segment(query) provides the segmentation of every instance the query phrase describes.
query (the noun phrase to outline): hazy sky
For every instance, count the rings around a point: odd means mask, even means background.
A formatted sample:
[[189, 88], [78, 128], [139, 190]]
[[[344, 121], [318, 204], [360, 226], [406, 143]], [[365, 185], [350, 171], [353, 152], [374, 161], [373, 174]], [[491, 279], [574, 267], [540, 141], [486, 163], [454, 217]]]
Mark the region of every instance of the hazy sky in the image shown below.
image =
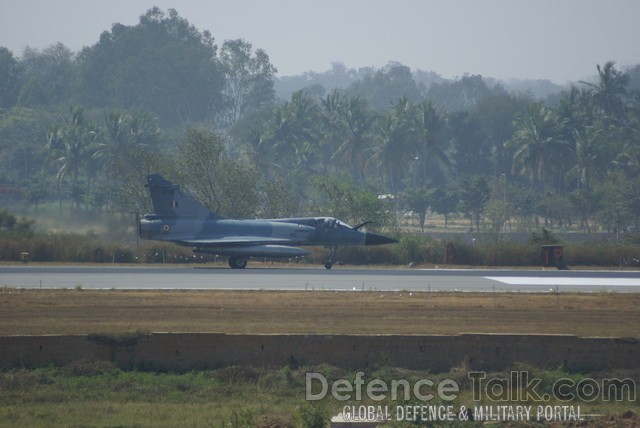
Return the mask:
[[323, 71], [330, 69], [332, 62], [340, 61], [350, 68], [369, 66], [379, 67], [394, 60], [415, 69], [432, 70], [448, 78], [470, 73], [499, 78], [547, 78], [559, 83], [587, 78], [595, 73], [595, 66], [612, 59], [622, 68], [640, 63], [640, 0], [442, 0], [313, 0], [238, 0], [234, 1], [158, 0], [0, 0], [0, 46], [5, 46], [19, 56], [26, 46], [42, 48], [60, 41], [74, 51], [97, 43], [100, 34], [116, 22], [129, 25], [137, 24], [139, 16], [155, 4], [164, 10], [172, 8], [200, 30], [209, 30], [219, 45], [226, 39], [243, 38], [268, 53], [280, 76], [298, 74], [308, 70]]

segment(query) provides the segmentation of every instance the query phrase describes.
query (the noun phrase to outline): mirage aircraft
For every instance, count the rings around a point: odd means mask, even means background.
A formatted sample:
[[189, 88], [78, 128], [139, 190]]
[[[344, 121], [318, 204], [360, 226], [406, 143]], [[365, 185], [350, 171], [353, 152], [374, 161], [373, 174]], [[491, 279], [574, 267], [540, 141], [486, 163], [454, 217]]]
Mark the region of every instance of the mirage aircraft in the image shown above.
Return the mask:
[[329, 249], [325, 262], [325, 269], [331, 269], [337, 246], [379, 245], [398, 242], [391, 238], [362, 230], [369, 222], [352, 227], [341, 221], [331, 217], [324, 217], [244, 220], [226, 219], [212, 212], [181, 189], [158, 174], [152, 174], [147, 177], [147, 185], [153, 205], [154, 213], [145, 215], [139, 222], [139, 236], [144, 239], [173, 242], [180, 245], [192, 246], [195, 253], [206, 253], [229, 256], [229, 267], [236, 269], [242, 269], [246, 267], [248, 259], [252, 257], [280, 258], [302, 256], [309, 254], [308, 250], [297, 247], [304, 246], [323, 246]]

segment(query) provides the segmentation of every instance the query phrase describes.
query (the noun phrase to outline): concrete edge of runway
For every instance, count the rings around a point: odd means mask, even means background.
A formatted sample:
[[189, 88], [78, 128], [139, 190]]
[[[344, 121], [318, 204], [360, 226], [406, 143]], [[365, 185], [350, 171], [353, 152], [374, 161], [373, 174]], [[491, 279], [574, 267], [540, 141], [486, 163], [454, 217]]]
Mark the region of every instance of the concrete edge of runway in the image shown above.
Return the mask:
[[484, 269], [448, 269], [444, 270], [400, 269], [353, 269], [345, 268], [332, 270], [312, 269], [257, 268], [244, 270], [224, 269], [122, 266], [0, 266], [0, 285], [17, 288], [68, 289], [117, 289], [140, 290], [146, 289], [165, 290], [173, 289], [188, 290], [284, 290], [385, 291], [523, 292], [640, 292], [640, 271], [571, 271]]

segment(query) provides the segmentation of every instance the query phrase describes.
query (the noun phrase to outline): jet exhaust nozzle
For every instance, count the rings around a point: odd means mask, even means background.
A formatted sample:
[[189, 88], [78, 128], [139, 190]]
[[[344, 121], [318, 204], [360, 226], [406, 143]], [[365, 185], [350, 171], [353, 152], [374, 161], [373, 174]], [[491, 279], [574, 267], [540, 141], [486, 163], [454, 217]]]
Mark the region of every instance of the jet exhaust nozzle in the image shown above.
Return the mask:
[[141, 239], [152, 239], [160, 234], [161, 229], [162, 225], [160, 220], [151, 218], [144, 218], [139, 221], [138, 229], [138, 233]]

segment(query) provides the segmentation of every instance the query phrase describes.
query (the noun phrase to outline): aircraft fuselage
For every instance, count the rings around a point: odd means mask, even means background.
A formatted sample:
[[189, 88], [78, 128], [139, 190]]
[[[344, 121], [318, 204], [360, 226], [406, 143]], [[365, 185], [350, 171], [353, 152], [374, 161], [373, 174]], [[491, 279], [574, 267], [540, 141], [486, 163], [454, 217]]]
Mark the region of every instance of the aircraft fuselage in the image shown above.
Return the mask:
[[[225, 255], [253, 255], [267, 257], [290, 257], [308, 254], [307, 250], [296, 248], [296, 246], [322, 246], [365, 245], [367, 238], [367, 232], [354, 229], [339, 221], [329, 217], [255, 220], [162, 218], [154, 215], [147, 215], [140, 222], [140, 237], [144, 239], [175, 242], [179, 244], [195, 247], [197, 252], [204, 252]], [[234, 246], [226, 246], [223, 241], [228, 237], [233, 237]], [[238, 243], [243, 237], [252, 237], [243, 245]], [[262, 242], [256, 242], [255, 236], [263, 237]], [[216, 245], [208, 244], [211, 239], [217, 240]], [[286, 246], [281, 244], [287, 240]]]

